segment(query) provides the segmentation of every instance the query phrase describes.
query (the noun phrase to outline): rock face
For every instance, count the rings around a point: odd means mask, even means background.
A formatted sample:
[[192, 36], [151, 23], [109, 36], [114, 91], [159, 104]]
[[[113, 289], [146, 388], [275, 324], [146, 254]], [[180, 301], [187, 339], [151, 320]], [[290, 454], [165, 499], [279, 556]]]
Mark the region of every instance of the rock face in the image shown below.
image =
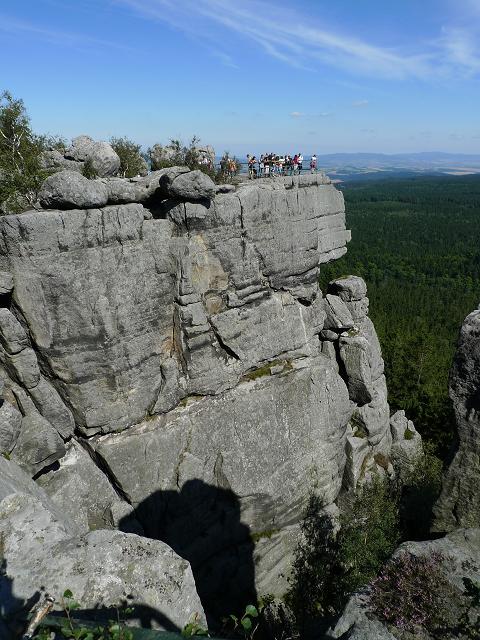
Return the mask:
[[[377, 469], [375, 454], [382, 454], [382, 465], [391, 453], [392, 435], [380, 346], [368, 313], [365, 282], [353, 276], [331, 283], [325, 298], [317, 286], [321, 265], [344, 255], [350, 232], [346, 231], [343, 197], [323, 174], [309, 175], [218, 190], [205, 175], [176, 166], [134, 180], [110, 179], [88, 181], [107, 195], [106, 203], [91, 208], [70, 197], [73, 208], [31, 212], [1, 218], [0, 269], [13, 286], [0, 313], [0, 375], [5, 384], [4, 399], [12, 406], [12, 427], [0, 430], [7, 451], [35, 477], [56, 504], [72, 517], [78, 529], [115, 527], [164, 541], [191, 563], [200, 596], [212, 620], [230, 612], [259, 594], [283, 595], [303, 511], [313, 491], [326, 507], [334, 502], [342, 488], [349, 491]], [[52, 431], [40, 441], [48, 455], [40, 459], [25, 454], [23, 424], [42, 418]], [[101, 548], [119, 535], [110, 531], [87, 538]], [[76, 142], [72, 159], [84, 157], [89, 140]], [[69, 186], [55, 196], [66, 207]]]
[[435, 509], [436, 517], [434, 527], [435, 531], [449, 531], [458, 527], [478, 526], [480, 519], [480, 339], [480, 309], [467, 316], [461, 329], [456, 353], [450, 375], [450, 395], [454, 407], [458, 436], [458, 448], [444, 479], [442, 493]]
[[0, 575], [0, 587], [2, 618], [15, 629], [15, 619], [26, 614], [34, 596], [39, 594], [40, 587], [58, 598], [67, 588], [72, 591], [84, 610], [95, 610], [96, 617], [112, 615], [106, 609], [128, 599], [133, 604], [137, 603], [137, 620], [148, 622], [155, 628], [182, 628], [195, 613], [204, 621], [202, 606], [195, 589], [195, 584], [189, 564], [164, 543], [125, 533], [103, 530], [81, 535], [73, 523], [52, 504], [44, 493], [12, 463], [0, 458], [0, 538], [2, 542], [2, 571]]
[[[395, 553], [394, 558], [406, 552], [418, 557], [437, 553], [444, 557], [441, 566], [448, 582], [457, 593], [461, 594], [466, 590], [462, 578], [467, 578], [478, 584], [480, 578], [480, 529], [459, 529], [443, 538], [425, 542], [407, 542], [401, 545]], [[334, 627], [327, 632], [326, 638], [357, 640], [394, 640], [397, 636], [390, 632], [385, 625], [374, 616], [369, 609], [369, 586], [361, 593], [355, 594], [347, 604], [343, 613]], [[419, 636], [427, 640], [436, 636], [431, 636], [426, 633]], [[402, 593], [399, 592], [399, 605], [401, 606]], [[454, 631], [449, 637], [460, 637]], [[445, 604], [449, 606], [448, 600]]]

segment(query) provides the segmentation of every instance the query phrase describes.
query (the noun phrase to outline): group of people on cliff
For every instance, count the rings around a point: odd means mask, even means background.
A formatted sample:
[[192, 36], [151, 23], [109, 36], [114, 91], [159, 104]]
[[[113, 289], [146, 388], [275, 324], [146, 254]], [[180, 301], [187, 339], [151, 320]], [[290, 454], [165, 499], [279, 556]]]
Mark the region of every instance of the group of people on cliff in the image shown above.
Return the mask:
[[[254, 155], [247, 154], [247, 161], [249, 178], [252, 179], [259, 177], [267, 177], [295, 175], [300, 175], [303, 169], [304, 158], [301, 153], [296, 154], [292, 157], [290, 154], [280, 155], [272, 153], [267, 154], [262, 154], [259, 159]], [[309, 164], [311, 173], [317, 172], [317, 155], [312, 154]]]

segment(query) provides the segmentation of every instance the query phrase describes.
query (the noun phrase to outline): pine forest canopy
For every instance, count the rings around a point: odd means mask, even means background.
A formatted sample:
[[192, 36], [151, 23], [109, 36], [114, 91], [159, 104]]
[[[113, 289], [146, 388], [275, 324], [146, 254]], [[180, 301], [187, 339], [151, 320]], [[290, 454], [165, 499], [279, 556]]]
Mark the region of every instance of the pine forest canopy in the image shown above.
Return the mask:
[[465, 315], [477, 306], [480, 298], [480, 176], [463, 176], [459, 177], [425, 177], [381, 180], [363, 183], [352, 182], [343, 186], [346, 202], [347, 224], [352, 231], [352, 239], [346, 257], [324, 267], [321, 274], [322, 288], [331, 279], [346, 273], [356, 273], [368, 282], [371, 315], [380, 337], [386, 368], [390, 402], [392, 411], [402, 407], [427, 439], [431, 440], [441, 453], [445, 454], [453, 438], [454, 426], [451, 404], [448, 395], [448, 377], [459, 329]]

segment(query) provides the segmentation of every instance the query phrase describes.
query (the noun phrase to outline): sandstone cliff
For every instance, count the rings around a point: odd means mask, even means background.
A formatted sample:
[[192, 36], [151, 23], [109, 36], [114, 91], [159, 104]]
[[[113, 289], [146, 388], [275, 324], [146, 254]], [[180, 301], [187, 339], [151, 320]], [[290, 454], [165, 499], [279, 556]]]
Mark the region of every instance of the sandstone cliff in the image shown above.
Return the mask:
[[[43, 489], [83, 535], [93, 528], [119, 528], [164, 541], [191, 564], [200, 597], [208, 615], [218, 616], [257, 593], [283, 594], [304, 507], [313, 491], [328, 508], [343, 488], [352, 488], [374, 469], [383, 474], [393, 441], [397, 454], [404, 449], [407, 419], [390, 420], [380, 346], [368, 312], [365, 282], [350, 276], [333, 282], [324, 297], [317, 284], [321, 265], [344, 255], [348, 240], [342, 195], [322, 174], [217, 188], [203, 173], [177, 167], [129, 181], [117, 178], [88, 181], [75, 172], [64, 171], [49, 177], [40, 196], [45, 209], [0, 218], [0, 359], [4, 401], [0, 409], [0, 445]], [[0, 514], [0, 531], [12, 536], [7, 516]], [[67, 566], [62, 581], [67, 583], [73, 569]], [[23, 597], [29, 598], [28, 587], [22, 582]]]

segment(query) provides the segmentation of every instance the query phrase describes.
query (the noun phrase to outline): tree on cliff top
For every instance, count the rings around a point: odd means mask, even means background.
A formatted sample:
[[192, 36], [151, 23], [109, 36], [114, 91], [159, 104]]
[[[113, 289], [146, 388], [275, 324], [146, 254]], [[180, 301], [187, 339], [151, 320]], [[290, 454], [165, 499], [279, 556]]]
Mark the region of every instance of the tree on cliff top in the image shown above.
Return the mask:
[[0, 213], [14, 213], [19, 212], [35, 205], [39, 188], [49, 172], [42, 168], [42, 153], [47, 147], [47, 139], [32, 132], [29, 118], [22, 100], [13, 98], [9, 92], [5, 91], [0, 96]]

